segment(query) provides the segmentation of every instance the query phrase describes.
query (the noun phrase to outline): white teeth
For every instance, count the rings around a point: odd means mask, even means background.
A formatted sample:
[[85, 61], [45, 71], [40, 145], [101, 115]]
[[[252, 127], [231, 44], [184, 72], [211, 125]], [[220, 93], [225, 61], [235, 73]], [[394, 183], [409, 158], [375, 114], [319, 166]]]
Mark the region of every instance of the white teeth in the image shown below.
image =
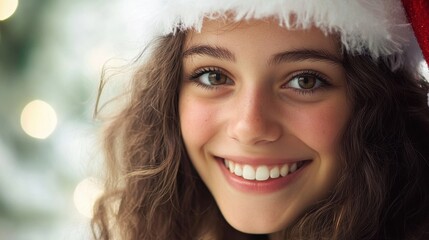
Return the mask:
[[288, 165], [284, 164], [281, 168], [280, 171], [280, 175], [283, 177], [287, 175], [289, 170], [289, 169]]
[[270, 172], [270, 178], [278, 178], [280, 176], [279, 167], [277, 166], [273, 168], [272, 168]]
[[269, 170], [267, 166], [259, 166], [256, 170], [255, 179], [259, 181], [263, 181], [268, 179], [270, 175], [270, 174]]
[[249, 165], [243, 165], [224, 159], [224, 163], [226, 167], [229, 171], [237, 176], [242, 177], [247, 180], [251, 180], [264, 181], [269, 179], [269, 178], [273, 179], [286, 176], [290, 173], [295, 172], [298, 168], [298, 164], [294, 163], [289, 166], [288, 164], [284, 164], [280, 166], [275, 166], [270, 169], [269, 167], [265, 165], [257, 166], [255, 171], [255, 168]]
[[295, 172], [297, 169], [297, 163], [295, 163], [291, 165], [290, 170], [291, 173]]
[[255, 180], [255, 171], [252, 167], [248, 165], [244, 165], [242, 175], [244, 179], [251, 180]]
[[242, 168], [239, 164], [235, 164], [234, 173], [234, 174], [238, 176], [242, 176]]
[[233, 162], [229, 162], [229, 168], [231, 173], [234, 173], [235, 164]]

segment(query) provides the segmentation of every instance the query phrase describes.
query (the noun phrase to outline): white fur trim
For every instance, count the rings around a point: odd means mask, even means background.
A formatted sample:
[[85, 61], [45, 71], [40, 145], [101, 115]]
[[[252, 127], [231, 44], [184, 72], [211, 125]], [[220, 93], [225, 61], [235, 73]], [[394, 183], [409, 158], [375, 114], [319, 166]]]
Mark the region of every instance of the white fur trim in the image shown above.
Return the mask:
[[[226, 13], [234, 13], [236, 21], [252, 19], [260, 19], [271, 17], [278, 19], [280, 25], [289, 28], [295, 27], [305, 29], [313, 25], [319, 28], [327, 34], [335, 32], [340, 34], [342, 43], [347, 51], [351, 53], [362, 53], [366, 51], [375, 59], [382, 58], [394, 69], [404, 65], [415, 68], [422, 56], [411, 27], [408, 22], [400, 0], [142, 0], [143, 4], [139, 11], [143, 19], [143, 27], [147, 40], [160, 36], [180, 31], [192, 29], [199, 31], [205, 18], [213, 18], [226, 17]], [[292, 13], [295, 18], [295, 22], [290, 22]]]

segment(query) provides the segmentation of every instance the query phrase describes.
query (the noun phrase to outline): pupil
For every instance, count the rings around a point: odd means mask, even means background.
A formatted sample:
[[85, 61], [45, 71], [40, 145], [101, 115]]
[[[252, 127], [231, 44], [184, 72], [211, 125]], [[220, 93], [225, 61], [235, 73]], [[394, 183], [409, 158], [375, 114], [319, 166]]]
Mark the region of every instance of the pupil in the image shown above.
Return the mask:
[[310, 89], [314, 87], [316, 83], [316, 79], [314, 77], [310, 76], [303, 76], [299, 78], [298, 83], [301, 88], [306, 89]]
[[218, 73], [210, 73], [209, 76], [209, 80], [211, 84], [215, 85], [224, 84], [226, 81], [226, 76], [222, 74]]

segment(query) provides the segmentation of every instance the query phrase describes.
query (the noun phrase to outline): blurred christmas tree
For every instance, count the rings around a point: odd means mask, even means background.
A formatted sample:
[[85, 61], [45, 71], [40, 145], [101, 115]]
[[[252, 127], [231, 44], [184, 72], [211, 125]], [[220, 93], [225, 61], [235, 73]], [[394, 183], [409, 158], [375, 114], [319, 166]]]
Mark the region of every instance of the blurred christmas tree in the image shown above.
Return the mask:
[[[37, 1], [20, 1], [14, 14], [0, 22], [0, 220], [0, 239], [29, 239], [82, 239], [82, 234], [73, 234], [86, 228], [89, 218], [84, 217], [80, 205], [85, 205], [85, 196], [80, 196], [75, 187], [85, 178], [90, 176], [89, 166], [97, 155], [95, 139], [95, 125], [91, 115], [93, 109], [101, 66], [111, 55], [112, 46], [106, 36], [105, 15], [112, 8], [105, 8], [102, 1], [35, 0]], [[8, 6], [17, 3], [17, 0], [0, 0], [0, 17]], [[35, 99], [37, 104], [27, 105]], [[97, 188], [88, 191], [97, 192]]]

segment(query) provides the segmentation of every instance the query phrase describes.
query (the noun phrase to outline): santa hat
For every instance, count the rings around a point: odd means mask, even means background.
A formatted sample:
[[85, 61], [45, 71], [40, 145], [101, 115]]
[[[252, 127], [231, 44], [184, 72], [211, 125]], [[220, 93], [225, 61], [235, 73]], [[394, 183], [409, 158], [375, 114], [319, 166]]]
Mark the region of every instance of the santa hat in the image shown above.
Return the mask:
[[139, 14], [143, 19], [146, 40], [150, 41], [156, 37], [191, 29], [198, 31], [201, 30], [203, 19], [232, 18], [237, 21], [252, 19], [262, 19], [270, 17], [277, 19], [280, 25], [286, 28], [296, 28], [307, 29], [314, 25], [327, 34], [332, 33], [338, 34], [346, 51], [353, 54], [367, 54], [376, 59], [383, 59], [393, 70], [404, 67], [417, 72], [419, 68], [419, 62], [423, 60], [423, 53], [429, 63], [429, 0], [292, 0], [144, 0], [140, 0], [138, 4], [144, 3], [144, 8], [138, 8]]
[[429, 65], [429, 0], [402, 0], [405, 9], [407, 13], [408, 17], [420, 46], [422, 52], [427, 64]]

